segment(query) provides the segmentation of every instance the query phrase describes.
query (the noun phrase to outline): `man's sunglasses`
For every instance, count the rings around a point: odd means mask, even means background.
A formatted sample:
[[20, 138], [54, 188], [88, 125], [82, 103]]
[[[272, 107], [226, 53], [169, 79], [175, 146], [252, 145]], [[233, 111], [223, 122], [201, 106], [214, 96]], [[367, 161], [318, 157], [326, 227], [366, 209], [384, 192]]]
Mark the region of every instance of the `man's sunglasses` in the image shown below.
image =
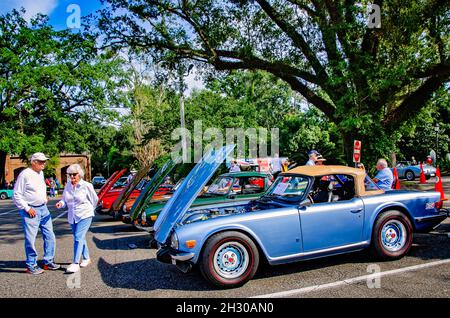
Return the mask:
[[72, 177], [78, 175], [78, 173], [69, 173], [68, 175]]

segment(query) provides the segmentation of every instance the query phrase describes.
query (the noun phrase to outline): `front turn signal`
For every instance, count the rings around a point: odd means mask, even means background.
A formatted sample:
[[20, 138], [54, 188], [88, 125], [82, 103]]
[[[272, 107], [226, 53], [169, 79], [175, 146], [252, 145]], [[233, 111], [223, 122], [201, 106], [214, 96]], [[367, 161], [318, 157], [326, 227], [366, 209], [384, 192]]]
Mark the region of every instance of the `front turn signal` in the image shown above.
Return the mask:
[[187, 248], [191, 249], [195, 247], [196, 243], [196, 240], [190, 240], [186, 241], [186, 244]]

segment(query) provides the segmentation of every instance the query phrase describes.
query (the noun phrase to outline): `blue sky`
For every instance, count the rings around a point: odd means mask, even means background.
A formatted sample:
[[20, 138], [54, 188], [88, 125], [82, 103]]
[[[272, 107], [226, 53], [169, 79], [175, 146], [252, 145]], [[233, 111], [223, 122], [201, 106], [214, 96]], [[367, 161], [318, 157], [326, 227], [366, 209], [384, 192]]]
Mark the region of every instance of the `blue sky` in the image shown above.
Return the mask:
[[[23, 6], [27, 12], [25, 16], [27, 20], [38, 13], [47, 14], [50, 18], [49, 23], [57, 30], [67, 29], [67, 20], [73, 11], [66, 12], [69, 5], [74, 4], [79, 5], [81, 13], [80, 11], [82, 17], [95, 12], [102, 7], [100, 0], [0, 0], [0, 15], [9, 12], [14, 8], [19, 9]], [[195, 78], [196, 72], [194, 69], [185, 79], [188, 87], [187, 94], [189, 95], [193, 89], [200, 89], [204, 88], [202, 81]]]
[[27, 11], [26, 16], [27, 20], [39, 12], [48, 15], [50, 18], [50, 24], [54, 26], [55, 29], [59, 30], [67, 28], [66, 20], [72, 12], [67, 13], [66, 10], [71, 3], [80, 6], [81, 16], [84, 16], [94, 12], [102, 7], [100, 0], [0, 0], [0, 15], [8, 12], [14, 8], [18, 9], [23, 6]]

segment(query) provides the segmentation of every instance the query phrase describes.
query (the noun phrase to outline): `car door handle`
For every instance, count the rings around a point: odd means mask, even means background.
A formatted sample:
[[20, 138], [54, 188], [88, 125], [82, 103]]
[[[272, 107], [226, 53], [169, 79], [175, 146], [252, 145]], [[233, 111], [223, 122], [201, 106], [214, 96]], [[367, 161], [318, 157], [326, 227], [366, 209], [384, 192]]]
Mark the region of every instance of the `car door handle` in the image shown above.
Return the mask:
[[362, 211], [363, 209], [364, 208], [360, 208], [358, 209], [350, 210], [351, 213], [358, 213]]

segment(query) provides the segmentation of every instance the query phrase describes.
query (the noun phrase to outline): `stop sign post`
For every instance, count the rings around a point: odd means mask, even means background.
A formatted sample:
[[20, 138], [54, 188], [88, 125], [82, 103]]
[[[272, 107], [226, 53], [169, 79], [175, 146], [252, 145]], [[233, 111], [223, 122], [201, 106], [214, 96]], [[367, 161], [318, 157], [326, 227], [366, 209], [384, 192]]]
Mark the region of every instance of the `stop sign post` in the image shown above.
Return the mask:
[[357, 140], [355, 140], [354, 143], [353, 158], [353, 162], [355, 163], [359, 163], [361, 158], [361, 141]]

